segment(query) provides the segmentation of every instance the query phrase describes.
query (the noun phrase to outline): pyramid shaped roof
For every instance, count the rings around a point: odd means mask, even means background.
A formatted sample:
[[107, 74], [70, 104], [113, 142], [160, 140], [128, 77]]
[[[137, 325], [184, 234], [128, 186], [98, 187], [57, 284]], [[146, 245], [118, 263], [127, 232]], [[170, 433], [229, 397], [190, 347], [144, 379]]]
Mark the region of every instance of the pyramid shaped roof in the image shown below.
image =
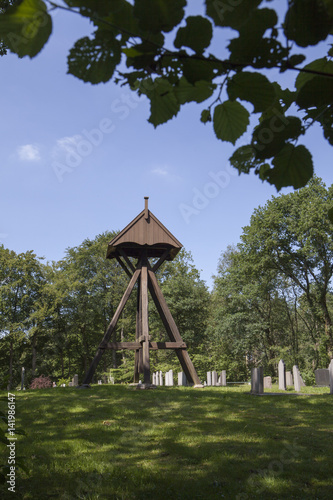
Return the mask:
[[127, 256], [139, 258], [143, 249], [147, 249], [147, 257], [161, 257], [165, 251], [169, 249], [167, 260], [173, 260], [182, 247], [182, 245], [158, 219], [154, 215], [148, 208], [148, 199], [146, 196], [145, 201], [145, 209], [134, 219], [114, 238], [109, 242], [106, 257], [111, 259], [120, 255], [119, 250], [121, 248], [125, 252]]

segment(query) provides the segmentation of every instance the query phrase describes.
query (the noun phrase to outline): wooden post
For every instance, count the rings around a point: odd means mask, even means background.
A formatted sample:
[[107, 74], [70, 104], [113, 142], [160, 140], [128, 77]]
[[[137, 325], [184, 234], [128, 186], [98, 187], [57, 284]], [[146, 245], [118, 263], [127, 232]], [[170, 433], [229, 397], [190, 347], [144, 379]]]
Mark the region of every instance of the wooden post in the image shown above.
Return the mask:
[[[137, 297], [136, 320], [136, 338], [137, 343], [142, 334], [141, 331], [142, 322], [141, 315], [141, 279], [139, 276], [138, 283]], [[135, 352], [135, 359], [134, 378], [134, 382], [137, 383], [139, 382], [139, 375], [142, 371], [142, 350], [138, 348]]]
[[142, 264], [141, 275], [141, 299], [142, 321], [142, 336], [143, 340], [142, 345], [143, 364], [144, 384], [151, 384], [150, 377], [150, 370], [149, 347], [149, 335], [148, 312], [148, 277], [147, 266], [148, 262], [146, 257]]

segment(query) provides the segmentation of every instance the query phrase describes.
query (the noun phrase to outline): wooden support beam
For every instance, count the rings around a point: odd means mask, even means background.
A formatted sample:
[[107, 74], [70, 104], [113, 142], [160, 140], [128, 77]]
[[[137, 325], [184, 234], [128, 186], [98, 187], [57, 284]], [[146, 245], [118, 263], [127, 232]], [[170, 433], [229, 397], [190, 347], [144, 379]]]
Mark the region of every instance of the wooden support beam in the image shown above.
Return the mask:
[[[138, 282], [137, 297], [136, 320], [136, 334], [135, 336], [137, 342], [139, 340], [138, 339], [141, 335], [141, 309], [140, 305], [141, 293], [141, 279], [139, 276]], [[142, 369], [142, 351], [136, 350], [135, 355], [134, 378], [133, 380], [135, 384], [139, 382], [139, 374], [141, 373]]]
[[121, 266], [126, 273], [129, 277], [130, 278], [132, 278], [133, 274], [130, 271], [125, 264], [118, 255], [116, 255], [116, 259], [117, 261]]
[[168, 257], [169, 253], [169, 249], [167, 249], [162, 255], [159, 260], [155, 263], [152, 269], [153, 272], [155, 273], [166, 259]]
[[[106, 343], [101, 343], [98, 349], [105, 349], [120, 350], [124, 349], [133, 350], [138, 350], [142, 349], [142, 344], [139, 342], [108, 342]], [[186, 343], [182, 342], [148, 342], [149, 349], [153, 350], [166, 349], [187, 349]]]
[[118, 251], [125, 261], [127, 265], [132, 272], [133, 273], [135, 272], [135, 268], [124, 251], [121, 247], [118, 247]]
[[[141, 269], [137, 269], [133, 275], [122, 298], [103, 338], [102, 343], [103, 344], [109, 341], [111, 337], [113, 331], [116, 326], [120, 316], [130, 296], [135, 284], [141, 273]], [[83, 382], [83, 385], [87, 385], [90, 384], [94, 374], [97, 366], [105, 350], [98, 348], [98, 349], [88, 371]]]
[[148, 273], [147, 268], [148, 262], [147, 257], [142, 265], [141, 274], [141, 293], [142, 327], [142, 334], [143, 340], [142, 344], [143, 366], [144, 384], [150, 384], [150, 370], [149, 347], [149, 335], [148, 312]]
[[[176, 324], [172, 316], [158, 283], [155, 275], [151, 268], [149, 268], [148, 273], [149, 289], [154, 302], [169, 336], [171, 341], [182, 342], [182, 339]], [[200, 381], [193, 364], [188, 354], [187, 350], [180, 349], [176, 349], [176, 353], [187, 379], [197, 385], [199, 385]]]

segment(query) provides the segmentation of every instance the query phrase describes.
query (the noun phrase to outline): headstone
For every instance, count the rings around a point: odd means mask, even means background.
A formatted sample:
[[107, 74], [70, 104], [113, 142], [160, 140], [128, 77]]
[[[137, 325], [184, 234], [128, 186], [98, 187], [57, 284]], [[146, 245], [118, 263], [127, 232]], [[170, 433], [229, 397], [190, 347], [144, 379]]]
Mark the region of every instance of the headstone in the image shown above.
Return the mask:
[[271, 389], [272, 387], [272, 378], [271, 376], [267, 376], [265, 377], [264, 378], [264, 389], [267, 388], [267, 389]]
[[206, 386], [207, 386], [207, 382], [205, 380], [203, 385]]
[[217, 373], [214, 369], [214, 371], [212, 371], [212, 386], [216, 386], [217, 384]]
[[333, 359], [332, 359], [329, 365], [329, 380], [330, 390], [330, 394], [333, 394]]
[[170, 370], [165, 374], [165, 385], [168, 386], [172, 386], [174, 385], [173, 376], [173, 372], [174, 371]]
[[185, 386], [187, 385], [187, 381], [186, 376], [184, 372], [179, 372], [178, 375], [178, 385], [181, 386]]
[[286, 390], [286, 377], [285, 364], [283, 360], [281, 359], [279, 362], [278, 367], [278, 371], [279, 389], [282, 390]]
[[328, 386], [330, 385], [329, 376], [329, 369], [318, 369], [316, 370], [315, 371], [315, 377], [316, 385], [319, 386]]
[[211, 386], [212, 384], [212, 374], [211, 372], [207, 372], [207, 386]]
[[56, 387], [57, 387], [56, 382], [53, 382], [53, 388]]
[[70, 381], [68, 385], [70, 386], [68, 387], [72, 387], [73, 385], [74, 384]]
[[159, 373], [159, 385], [162, 386], [163, 386], [163, 374], [161, 370]]
[[221, 381], [221, 386], [225, 386], [227, 385], [226, 376], [226, 370], [222, 370], [221, 373], [221, 377], [220, 375]]
[[152, 378], [152, 384], [155, 385], [156, 385], [156, 375], [157, 374], [153, 373]]
[[293, 377], [291, 371], [287, 371], [286, 374], [286, 386], [293, 386]]
[[24, 367], [23, 367], [22, 366], [21, 377], [21, 390], [23, 390], [24, 386], [25, 369]]
[[173, 372], [173, 370], [169, 370], [169, 385], [172, 386], [174, 385]]
[[264, 390], [263, 389], [263, 370], [262, 366], [257, 368], [252, 368], [251, 375], [251, 393], [254, 394], [263, 394]]
[[301, 383], [299, 370], [296, 364], [295, 366], [294, 364], [293, 369], [293, 374], [294, 384], [294, 388], [296, 392], [300, 392], [301, 388]]
[[74, 386], [78, 386], [79, 385], [78, 376], [79, 375], [75, 374], [73, 380], [73, 384]]
[[102, 380], [98, 380], [98, 385], [102, 385]]

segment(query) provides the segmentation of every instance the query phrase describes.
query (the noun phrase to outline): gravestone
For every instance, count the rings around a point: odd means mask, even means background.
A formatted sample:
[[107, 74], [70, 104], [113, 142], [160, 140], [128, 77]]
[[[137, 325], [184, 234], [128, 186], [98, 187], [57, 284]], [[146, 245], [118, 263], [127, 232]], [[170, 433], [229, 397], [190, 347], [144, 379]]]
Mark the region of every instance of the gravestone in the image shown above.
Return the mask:
[[75, 374], [72, 381], [73, 382], [73, 386], [78, 386], [79, 382], [78, 381], [78, 376], [79, 375]]
[[286, 390], [286, 377], [285, 364], [283, 360], [281, 359], [279, 362], [278, 367], [278, 371], [279, 389], [282, 390]]
[[174, 385], [173, 376], [173, 372], [174, 371], [170, 370], [165, 374], [165, 385], [168, 386], [172, 386]]
[[293, 377], [291, 371], [287, 371], [286, 374], [286, 385], [289, 386], [293, 386]]
[[319, 386], [328, 386], [330, 385], [329, 378], [329, 369], [318, 369], [316, 370], [315, 371], [315, 377], [316, 385]]
[[161, 370], [159, 373], [159, 385], [162, 386], [163, 386], [163, 374]]
[[212, 384], [212, 372], [207, 372], [207, 386], [211, 386]]
[[264, 389], [267, 388], [267, 389], [271, 389], [272, 387], [272, 378], [271, 376], [267, 376], [265, 377], [264, 378]]
[[157, 374], [153, 373], [152, 378], [152, 384], [155, 385], [156, 385], [156, 375]]
[[98, 380], [98, 385], [102, 385], [102, 380], [100, 380], [102, 379]]
[[221, 373], [220, 377], [221, 381], [221, 386], [225, 386], [227, 385], [226, 376], [226, 370], [222, 370]]
[[333, 359], [332, 359], [329, 365], [329, 380], [330, 390], [330, 394], [333, 394]]
[[214, 369], [214, 371], [212, 371], [212, 386], [217, 386], [217, 373]]
[[70, 387], [74, 386], [73, 385], [72, 381], [71, 383], [70, 381], [68, 385], [70, 386], [68, 387]]
[[179, 372], [178, 375], [178, 385], [181, 386], [185, 386], [187, 385], [187, 381], [186, 376], [184, 372]]
[[22, 366], [21, 377], [21, 390], [23, 390], [24, 386], [25, 369], [24, 367], [23, 367]]
[[263, 370], [262, 366], [257, 368], [252, 368], [251, 375], [251, 393], [254, 394], [263, 394], [264, 390], [263, 389]]
[[298, 369], [297, 365], [294, 365], [293, 368], [294, 390], [295, 389], [296, 392], [300, 392], [301, 388], [301, 382], [299, 369]]

